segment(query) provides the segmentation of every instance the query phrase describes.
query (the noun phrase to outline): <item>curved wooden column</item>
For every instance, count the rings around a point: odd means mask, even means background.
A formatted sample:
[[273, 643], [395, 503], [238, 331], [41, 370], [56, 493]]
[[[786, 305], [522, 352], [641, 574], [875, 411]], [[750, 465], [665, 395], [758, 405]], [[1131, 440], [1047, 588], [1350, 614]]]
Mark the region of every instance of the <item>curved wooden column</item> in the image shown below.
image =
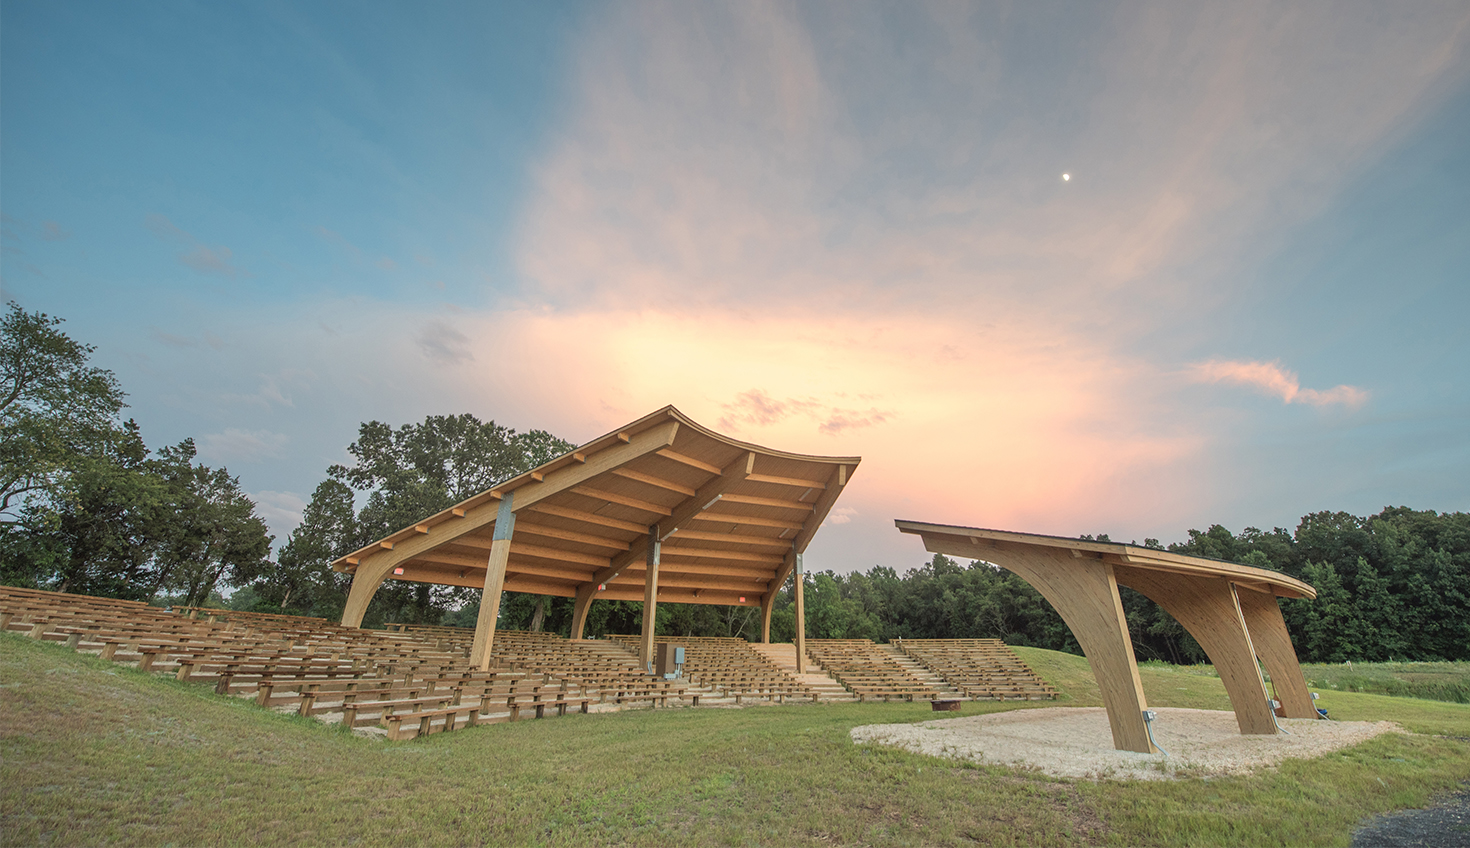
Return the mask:
[[1277, 600], [1275, 595], [1237, 587], [1236, 593], [1255, 650], [1270, 676], [1275, 696], [1281, 703], [1284, 715], [1289, 718], [1318, 718]]
[[1099, 559], [1078, 559], [1062, 551], [993, 549], [985, 552], [984, 558], [1013, 571], [1037, 589], [1060, 614], [1080, 644], [1098, 682], [1108, 717], [1116, 749], [1153, 754], [1157, 749], [1151, 744], [1141, 712], [1147, 708], [1112, 566]]
[[1275, 735], [1277, 729], [1250, 635], [1232, 584], [1225, 577], [1199, 577], [1176, 573], [1117, 566], [1115, 572], [1118, 581], [1151, 599], [1178, 621], [1200, 643], [1228, 692], [1241, 734]]
[[595, 599], [599, 583], [586, 583], [578, 588], [574, 603], [574, 614], [571, 629], [571, 639], [579, 640], [584, 638], [586, 622], [591, 603]]
[[348, 598], [341, 621], [341, 625], [355, 628], [360, 627], [369, 604], [393, 567], [392, 561], [376, 565], [369, 561], [360, 565], [353, 576]]

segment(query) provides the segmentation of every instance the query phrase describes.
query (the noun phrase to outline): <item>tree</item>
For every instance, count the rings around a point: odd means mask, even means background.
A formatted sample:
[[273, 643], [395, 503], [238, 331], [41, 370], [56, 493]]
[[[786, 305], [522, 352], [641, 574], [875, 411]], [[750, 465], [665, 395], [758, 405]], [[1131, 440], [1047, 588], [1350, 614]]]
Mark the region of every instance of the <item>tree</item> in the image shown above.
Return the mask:
[[12, 300], [0, 324], [0, 522], [14, 525], [25, 502], [35, 496], [56, 496], [76, 458], [93, 454], [101, 444], [116, 436], [116, 419], [123, 406], [123, 395], [112, 372], [87, 364], [94, 347], [77, 343], [57, 328], [63, 321], [40, 312], [28, 313]]
[[222, 581], [241, 587], [267, 572], [272, 537], [268, 535], [264, 521], [254, 514], [254, 503], [240, 490], [238, 478], [230, 476], [227, 470], [192, 464], [197, 452], [192, 439], [185, 439], [179, 445], [160, 450], [153, 464], [154, 472], [169, 485], [171, 514], [166, 524], [164, 544], [156, 558], [158, 567], [153, 594], [165, 590], [177, 593], [183, 606], [203, 605]]
[[[394, 427], [375, 420], [360, 425], [358, 437], [347, 449], [355, 461], [350, 465], [333, 465], [328, 470], [329, 479], [317, 488], [298, 528], [289, 536], [274, 567], [256, 585], [256, 597], [286, 605], [295, 593], [300, 605], [308, 602], [300, 593], [309, 592], [311, 608], [318, 614], [339, 615], [349, 583], [330, 572], [330, 564], [338, 558], [573, 449], [574, 445], [539, 429], [521, 433], [470, 414], [429, 416], [421, 423]], [[411, 623], [439, 623], [449, 610], [479, 601], [477, 590], [389, 580], [376, 593], [368, 621], [395, 620]], [[365, 494], [360, 510], [354, 508], [358, 493]]]
[[330, 564], [344, 552], [355, 549], [360, 535], [357, 529], [352, 489], [339, 481], [329, 479], [319, 484], [303, 514], [303, 520], [279, 551], [274, 569], [255, 584], [256, 607], [277, 612], [292, 612], [330, 618], [340, 617], [351, 578], [332, 571]]

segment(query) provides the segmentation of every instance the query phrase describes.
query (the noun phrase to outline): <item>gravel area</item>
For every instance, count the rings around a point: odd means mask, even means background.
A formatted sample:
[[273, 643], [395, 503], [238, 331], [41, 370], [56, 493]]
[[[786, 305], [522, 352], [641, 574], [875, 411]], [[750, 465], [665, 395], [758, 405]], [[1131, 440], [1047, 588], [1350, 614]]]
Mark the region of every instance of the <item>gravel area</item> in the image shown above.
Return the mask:
[[1178, 772], [1213, 774], [1245, 773], [1276, 764], [1287, 758], [1312, 758], [1386, 732], [1403, 732], [1392, 722], [1345, 722], [1282, 718], [1279, 723], [1288, 732], [1269, 736], [1241, 735], [1232, 712], [1159, 707], [1153, 726], [1154, 741], [1168, 756], [1114, 750], [1104, 708], [1056, 708], [1018, 710], [988, 715], [926, 721], [915, 724], [866, 725], [854, 728], [850, 734], [855, 743], [887, 744], [930, 755], [1034, 769], [1054, 776], [1075, 778], [1170, 779]]
[[1371, 819], [1353, 834], [1352, 848], [1470, 848], [1470, 790], [1440, 800], [1428, 809], [1410, 810]]

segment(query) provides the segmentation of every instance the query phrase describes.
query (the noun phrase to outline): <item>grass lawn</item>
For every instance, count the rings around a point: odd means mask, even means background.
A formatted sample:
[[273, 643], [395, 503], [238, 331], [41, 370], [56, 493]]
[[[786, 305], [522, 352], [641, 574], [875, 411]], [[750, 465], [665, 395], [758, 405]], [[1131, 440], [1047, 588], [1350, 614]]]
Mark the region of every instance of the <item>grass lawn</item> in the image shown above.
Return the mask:
[[[1392, 735], [1313, 761], [1289, 761], [1279, 769], [1246, 777], [1139, 783], [1060, 780], [1022, 771], [972, 766], [848, 741], [848, 729], [860, 724], [933, 719], [927, 704], [810, 705], [740, 709], [666, 709], [524, 721], [391, 744], [216, 696], [207, 688], [152, 676], [11, 634], [0, 634], [0, 844], [15, 845], [266, 843], [312, 845], [812, 844], [1183, 845], [1347, 845], [1351, 829], [1366, 815], [1416, 806], [1470, 778], [1470, 706], [1359, 693], [1323, 693], [1335, 717], [1396, 719], [1416, 735]], [[1151, 705], [1226, 708], [1224, 690], [1208, 670], [1147, 666], [1141, 672]], [[1100, 704], [1085, 659], [1021, 648], [1017, 652], [1065, 695], [1064, 705]], [[966, 716], [1024, 706], [967, 703]]]
[[1380, 694], [1431, 699], [1470, 704], [1470, 662], [1412, 662], [1312, 664], [1302, 666], [1309, 685], [1319, 689]]

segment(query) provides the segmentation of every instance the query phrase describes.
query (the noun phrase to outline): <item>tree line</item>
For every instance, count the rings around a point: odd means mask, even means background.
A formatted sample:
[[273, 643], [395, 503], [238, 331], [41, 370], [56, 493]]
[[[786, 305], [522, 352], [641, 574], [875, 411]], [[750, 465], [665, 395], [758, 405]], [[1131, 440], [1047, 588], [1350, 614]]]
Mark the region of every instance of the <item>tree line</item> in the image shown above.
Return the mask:
[[[59, 330], [61, 320], [11, 304], [0, 327], [0, 583], [181, 605], [225, 605], [245, 609], [340, 618], [351, 579], [330, 569], [334, 560], [572, 449], [574, 445], [542, 430], [518, 431], [467, 414], [429, 416], [418, 424], [363, 423], [348, 450], [352, 463], [328, 467], [296, 527], [278, 549], [235, 476], [199, 463], [192, 439], [150, 452], [135, 421], [121, 419], [125, 396], [112, 373], [87, 363], [92, 350]], [[1392, 507], [1370, 517], [1320, 511], [1304, 517], [1294, 531], [1247, 528], [1236, 535], [1218, 524], [1166, 549], [1277, 570], [1317, 587], [1318, 599], [1281, 603], [1288, 627], [1303, 661], [1470, 659], [1470, 515]], [[984, 562], [962, 564], [940, 555], [902, 574], [887, 565], [845, 574], [829, 570], [804, 576], [807, 634], [814, 638], [1000, 638], [1011, 644], [1080, 652], [1069, 630], [1048, 603], [1022, 579]], [[480, 591], [388, 580], [377, 593], [364, 625], [393, 621], [474, 626]], [[1206, 661], [1198, 644], [1157, 605], [1126, 588], [1121, 591], [1128, 624], [1139, 658], [1188, 663]], [[758, 609], [660, 603], [657, 618], [661, 634], [760, 637]], [[507, 593], [500, 609], [500, 627], [569, 633], [572, 600]], [[587, 636], [639, 631], [641, 602], [599, 601], [589, 611]], [[790, 587], [778, 594], [772, 617], [772, 639], [789, 642], [796, 628]]]

